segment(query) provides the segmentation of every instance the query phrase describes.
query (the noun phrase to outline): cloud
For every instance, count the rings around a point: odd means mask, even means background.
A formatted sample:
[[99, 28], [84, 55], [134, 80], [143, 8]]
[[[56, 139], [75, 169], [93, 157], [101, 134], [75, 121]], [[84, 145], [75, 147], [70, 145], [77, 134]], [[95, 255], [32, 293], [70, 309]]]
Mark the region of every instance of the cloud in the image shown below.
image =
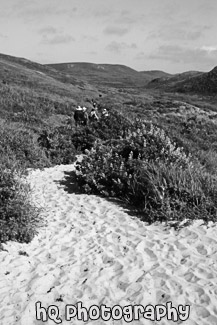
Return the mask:
[[[101, 8], [96, 11], [95, 9], [92, 13], [92, 17], [96, 18], [97, 19], [102, 19], [104, 23], [107, 23], [108, 25], [104, 30], [105, 35], [106, 34], [114, 34], [122, 36], [128, 32], [130, 28], [135, 25], [138, 26], [139, 24], [143, 25], [145, 20], [145, 19], [149, 18], [144, 14], [138, 13], [133, 13], [132, 11], [115, 9], [117, 10], [107, 8]], [[88, 12], [88, 16], [90, 16], [90, 12]]]
[[203, 46], [202, 45], [201, 50], [208, 51], [206, 52], [211, 53], [217, 51], [217, 46]]
[[124, 42], [118, 42], [114, 41], [112, 42], [106, 46], [106, 50], [111, 51], [109, 52], [119, 53], [123, 51], [124, 50], [132, 49], [136, 49], [137, 47], [137, 45], [135, 43], [127, 44]]
[[19, 5], [19, 3], [13, 4], [15, 5], [10, 8], [10, 12], [8, 12], [9, 16], [22, 19], [26, 22], [40, 21], [52, 16], [55, 17], [65, 16], [68, 17], [73, 17], [75, 16], [77, 12], [77, 8], [75, 7], [71, 7], [67, 8], [55, 3], [49, 3], [43, 2], [40, 3], [36, 1], [23, 1], [23, 5]]
[[69, 43], [76, 40], [70, 35], [69, 34], [65, 34], [62, 30], [54, 28], [53, 26], [46, 26], [48, 27], [44, 27], [38, 30], [38, 33], [43, 36], [42, 37], [41, 44], [47, 44], [51, 45]]
[[6, 19], [20, 19], [26, 23], [33, 22], [40, 22], [45, 19], [49, 17], [58, 17], [63, 16], [71, 18], [77, 14], [77, 7], [68, 6], [68, 9], [66, 6], [64, 7], [60, 4], [55, 3], [55, 1], [52, 3], [48, 1], [40, 2], [41, 1], [17, 0], [10, 0], [15, 3], [12, 5], [9, 0], [1, 10], [0, 13], [0, 17]]
[[205, 46], [198, 48], [189, 48], [173, 45], [163, 45], [158, 48], [156, 52], [148, 56], [148, 58], [153, 59], [158, 59], [169, 61], [175, 63], [187, 63], [194, 64], [199, 63], [204, 65], [209, 63], [212, 64], [216, 64], [217, 60], [217, 48], [215, 47], [203, 47]]
[[51, 36], [44, 36], [42, 39], [41, 43], [44, 44], [50, 45], [63, 44], [71, 43], [72, 42], [76, 40], [70, 35], [66, 34], [59, 34], [55, 35], [50, 37]]
[[96, 9], [98, 10], [93, 10], [92, 15], [96, 18], [105, 18], [109, 17], [114, 14], [114, 10], [110, 9], [111, 8], [102, 7], [100, 8]]
[[81, 39], [84, 40], [95, 42], [98, 41], [98, 38], [94, 36], [88, 35], [83, 35], [82, 34]]
[[126, 10], [122, 10], [115, 21], [115, 23], [120, 24], [124, 24], [128, 26], [135, 24], [144, 23], [146, 16], [143, 14], [132, 14], [132, 12]]
[[58, 9], [52, 6], [47, 6], [45, 7], [26, 8], [20, 10], [17, 15], [22, 18], [23, 17], [28, 19], [29, 20], [41, 18], [53, 15], [56, 16], [61, 14], [65, 14], [67, 11], [63, 9]]
[[122, 36], [128, 33], [129, 29], [128, 31], [128, 28], [124, 28], [116, 26], [107, 26], [103, 31], [104, 34], [113, 35]]
[[49, 26], [47, 27], [45, 27], [38, 30], [39, 34], [46, 34], [44, 35], [50, 34], [54, 34], [58, 33], [58, 30], [56, 28]]
[[193, 41], [198, 39], [202, 37], [204, 33], [204, 31], [210, 28], [209, 26], [191, 26], [190, 22], [184, 21], [183, 22], [167, 25], [161, 26], [160, 30], [156, 31], [153, 31], [149, 34], [148, 39], [156, 39], [160, 38], [162, 40], [182, 40]]

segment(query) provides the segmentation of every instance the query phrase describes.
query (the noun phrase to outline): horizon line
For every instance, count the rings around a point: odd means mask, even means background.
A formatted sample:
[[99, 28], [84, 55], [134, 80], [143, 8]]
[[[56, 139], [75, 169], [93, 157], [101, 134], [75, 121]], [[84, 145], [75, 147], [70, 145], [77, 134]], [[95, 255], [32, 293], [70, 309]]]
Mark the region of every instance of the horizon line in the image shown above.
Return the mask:
[[147, 72], [160, 71], [171, 75], [175, 75], [184, 73], [189, 72], [193, 72], [206, 73], [211, 71], [217, 66], [215, 66], [210, 70], [206, 71], [190, 70], [179, 72], [173, 73], [167, 72], [163, 70], [156, 69], [146, 70], [137, 70], [125, 64], [119, 63], [99, 63], [83, 61], [77, 61], [63, 62], [45, 63], [45, 64], [38, 61], [34, 61], [25, 57], [10, 55], [12, 54], [6, 54], [1, 52], [0, 55], [10, 56], [11, 57], [19, 59], [23, 59], [31, 62], [39, 64], [43, 66], [51, 65], [64, 64], [76, 64], [81, 63], [99, 65], [109, 65], [124, 66], [129, 68], [137, 72]]

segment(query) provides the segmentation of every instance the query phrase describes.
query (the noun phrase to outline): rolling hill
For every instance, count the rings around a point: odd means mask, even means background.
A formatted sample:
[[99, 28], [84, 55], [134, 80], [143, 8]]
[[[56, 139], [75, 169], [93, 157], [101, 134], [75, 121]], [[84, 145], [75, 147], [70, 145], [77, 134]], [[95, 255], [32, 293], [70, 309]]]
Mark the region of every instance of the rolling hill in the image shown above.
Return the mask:
[[208, 95], [217, 94], [217, 66], [215, 68], [208, 72], [191, 71], [164, 78], [157, 78], [151, 81], [147, 86], [148, 89], [159, 89], [164, 91], [175, 92], [188, 93], [192, 93]]
[[61, 63], [44, 65], [22, 58], [18, 58], [10, 55], [0, 54], [0, 80], [12, 83], [26, 85], [29, 87], [37, 87], [49, 91], [56, 89], [56, 92], [69, 96], [73, 94], [79, 99], [80, 92], [87, 91], [92, 98], [95, 93], [98, 98], [99, 93], [106, 93], [107, 91], [124, 90], [130, 91], [130, 89], [137, 92], [143, 92], [151, 90], [158, 90], [173, 93], [182, 93], [211, 95], [217, 93], [217, 67], [208, 72], [190, 71], [173, 75], [159, 70], [141, 71], [139, 72], [125, 65], [113, 64], [98, 64], [83, 62]]
[[145, 86], [145, 80], [143, 83], [143, 79], [138, 72], [126, 66], [118, 65], [103, 64], [83, 63], [78, 62], [76, 63], [71, 63], [53, 64], [48, 66], [56, 69], [69, 75], [80, 78], [84, 81], [90, 82], [91, 84], [98, 85], [102, 85], [108, 87], [122, 88], [129, 87], [141, 87], [141, 83]]
[[160, 70], [151, 70], [149, 71], [140, 71], [139, 73], [143, 75], [148, 77], [149, 76], [151, 80], [155, 79], [156, 78], [161, 78], [172, 77], [173, 75]]
[[44, 65], [25, 59], [3, 54], [0, 54], [0, 79], [1, 79], [8, 83], [26, 84], [31, 85], [31, 79], [34, 79], [34, 85], [40, 86], [40, 81], [51, 89], [54, 82], [56, 87], [65, 88], [66, 91], [67, 87], [70, 91], [81, 89], [86, 89], [95, 90], [95, 88], [91, 86], [86, 82], [78, 78], [72, 76], [68, 76], [60, 71]]
[[0, 83], [8, 85], [10, 87], [20, 88], [24, 91], [33, 92], [38, 96], [47, 97], [59, 98], [61, 101], [60, 96], [66, 101], [74, 102], [75, 105], [85, 103], [85, 98], [98, 96], [99, 92], [97, 88], [78, 78], [71, 76], [67, 76], [66, 74], [47, 66], [25, 59], [2, 54], [0, 54]]
[[112, 64], [99, 64], [80, 62], [71, 62], [73, 63], [68, 63], [50, 64], [46, 66], [54, 68], [59, 71], [63, 72], [70, 76], [70, 75], [97, 86], [101, 86], [119, 88], [142, 88], [146, 86], [148, 82], [157, 77], [165, 76], [170, 75], [161, 71], [145, 71], [139, 72], [131, 68], [124, 65]]
[[99, 92], [97, 88], [77, 78], [69, 77], [55, 69], [21, 58], [0, 54], [0, 121], [7, 119], [15, 121], [27, 120], [31, 120], [36, 124], [52, 116], [58, 121], [61, 117], [57, 114], [70, 115], [73, 110], [78, 104], [88, 106], [88, 100], [99, 96]]

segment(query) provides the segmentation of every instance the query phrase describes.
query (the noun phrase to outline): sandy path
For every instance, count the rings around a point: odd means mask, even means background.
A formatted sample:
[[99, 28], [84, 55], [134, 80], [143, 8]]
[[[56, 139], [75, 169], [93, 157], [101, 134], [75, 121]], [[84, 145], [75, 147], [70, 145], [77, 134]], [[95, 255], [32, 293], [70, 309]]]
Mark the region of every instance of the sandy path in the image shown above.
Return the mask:
[[[130, 216], [121, 207], [96, 196], [68, 194], [58, 182], [64, 178], [64, 171], [73, 171], [73, 165], [63, 165], [41, 171], [37, 170], [31, 172], [28, 179], [34, 189], [33, 196], [34, 201], [45, 207], [44, 215], [48, 223], [48, 227], [43, 228], [30, 244], [21, 244], [10, 242], [4, 246], [7, 251], [0, 251], [0, 325], [12, 325], [55, 324], [51, 319], [46, 322], [36, 320], [35, 313], [35, 303], [40, 300], [44, 308], [53, 305], [58, 305], [63, 324], [85, 324], [75, 318], [69, 322], [65, 320], [65, 304], [74, 304], [79, 301], [87, 308], [94, 304], [111, 307], [117, 304], [123, 306], [139, 304], [144, 306], [149, 305], [164, 304], [171, 300], [174, 307], [179, 304], [190, 305], [191, 310], [189, 319], [184, 322], [179, 321], [175, 324], [183, 323], [187, 325], [217, 325], [217, 245], [217, 226], [207, 228], [198, 222], [178, 233], [172, 229], [164, 229], [162, 225], [153, 225], [149, 226]], [[164, 318], [160, 321], [151, 321], [141, 317], [139, 321], [134, 321], [130, 324], [162, 324], [175, 323]], [[125, 320], [107, 321], [99, 320], [90, 320], [87, 324], [123, 324]], [[20, 251], [26, 252], [26, 255], [19, 255]]]

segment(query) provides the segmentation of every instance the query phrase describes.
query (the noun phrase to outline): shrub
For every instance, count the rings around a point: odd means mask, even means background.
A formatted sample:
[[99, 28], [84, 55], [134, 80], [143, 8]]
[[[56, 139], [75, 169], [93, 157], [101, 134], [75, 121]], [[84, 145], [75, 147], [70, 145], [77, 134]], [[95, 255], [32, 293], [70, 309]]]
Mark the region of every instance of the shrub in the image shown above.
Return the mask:
[[114, 139], [118, 139], [125, 136], [125, 135], [127, 131], [132, 125], [132, 123], [128, 120], [121, 114], [115, 111], [110, 111], [109, 113], [109, 117], [103, 117], [100, 119], [100, 123], [96, 122], [91, 124], [91, 128], [93, 133], [94, 133], [95, 137], [104, 141]]
[[76, 148], [74, 144], [74, 135], [67, 125], [57, 127], [51, 130], [41, 130], [37, 138], [37, 142], [44, 152], [51, 164], [67, 164], [71, 163], [75, 160], [76, 152]]
[[0, 242], [2, 243], [8, 240], [13, 240], [21, 242], [29, 242], [34, 236], [37, 232], [37, 228], [42, 220], [39, 217], [40, 210], [31, 204], [30, 197], [30, 190], [29, 185], [20, 181], [20, 180], [23, 175], [22, 171], [16, 167], [12, 166], [9, 170], [3, 163], [0, 166]]
[[133, 155], [133, 159], [139, 158], [145, 161], [163, 161], [166, 163], [171, 163], [175, 162], [181, 165], [189, 164], [189, 156], [187, 156], [183, 149], [177, 146], [176, 143], [172, 142], [162, 129], [152, 125], [151, 123], [143, 123], [139, 122], [134, 129], [128, 131], [126, 138], [122, 141], [120, 141], [120, 145], [116, 145], [120, 154], [124, 157], [127, 158], [132, 150]]
[[13, 125], [6, 125], [2, 124], [0, 130], [0, 242], [4, 242], [8, 240], [14, 240], [22, 242], [27, 242], [31, 240], [36, 232], [40, 221], [39, 214], [40, 210], [30, 203], [30, 187], [20, 180], [26, 174], [26, 167], [41, 166], [46, 162], [46, 157], [43, 156], [43, 152], [35, 145], [33, 134], [26, 130], [19, 129], [15, 129]]
[[84, 152], [86, 149], [89, 150], [93, 147], [95, 140], [96, 142], [97, 136], [97, 135], [91, 127], [87, 126], [83, 127], [81, 127], [81, 128], [71, 135], [71, 140], [73, 145], [77, 151], [78, 152]]
[[9, 160], [11, 159], [15, 161], [24, 167], [34, 167], [39, 168], [45, 166], [49, 166], [49, 162], [46, 157], [43, 151], [39, 147], [36, 140], [34, 135], [31, 131], [26, 129], [22, 129], [13, 124], [9, 124], [8, 126], [1, 127], [0, 132], [0, 154], [6, 156]]
[[73, 136], [72, 131], [65, 127], [59, 127], [54, 130], [50, 135], [51, 147], [49, 151], [48, 149], [48, 155], [50, 160], [52, 164], [69, 164], [73, 162], [74, 162], [76, 154], [76, 150], [73, 139]]
[[[77, 152], [85, 153], [85, 150], [89, 150], [93, 147], [95, 142], [99, 140], [105, 141], [109, 141], [112, 139], [120, 139], [126, 134], [127, 130], [131, 125], [129, 121], [120, 114], [114, 111], [115, 112], [110, 112], [109, 117], [102, 117], [99, 122], [92, 122], [87, 126], [82, 126], [73, 133], [70, 129], [70, 133], [68, 136], [69, 140], [72, 144]], [[65, 130], [61, 133], [64, 134]], [[67, 126], [63, 127], [67, 129]]]
[[95, 145], [84, 157], [82, 163], [77, 163], [77, 179], [80, 186], [86, 193], [97, 193], [106, 196], [110, 196], [117, 197], [136, 207], [143, 214], [143, 219], [147, 221], [164, 220], [170, 221], [175, 220], [181, 221], [186, 218], [192, 219], [201, 217], [205, 220], [209, 220], [216, 217], [216, 180], [204, 172], [198, 162], [185, 154], [183, 150], [170, 141], [163, 131], [151, 124], [149, 126], [140, 123], [140, 129], [137, 122], [127, 134], [125, 139], [121, 139], [104, 143], [99, 141]]

